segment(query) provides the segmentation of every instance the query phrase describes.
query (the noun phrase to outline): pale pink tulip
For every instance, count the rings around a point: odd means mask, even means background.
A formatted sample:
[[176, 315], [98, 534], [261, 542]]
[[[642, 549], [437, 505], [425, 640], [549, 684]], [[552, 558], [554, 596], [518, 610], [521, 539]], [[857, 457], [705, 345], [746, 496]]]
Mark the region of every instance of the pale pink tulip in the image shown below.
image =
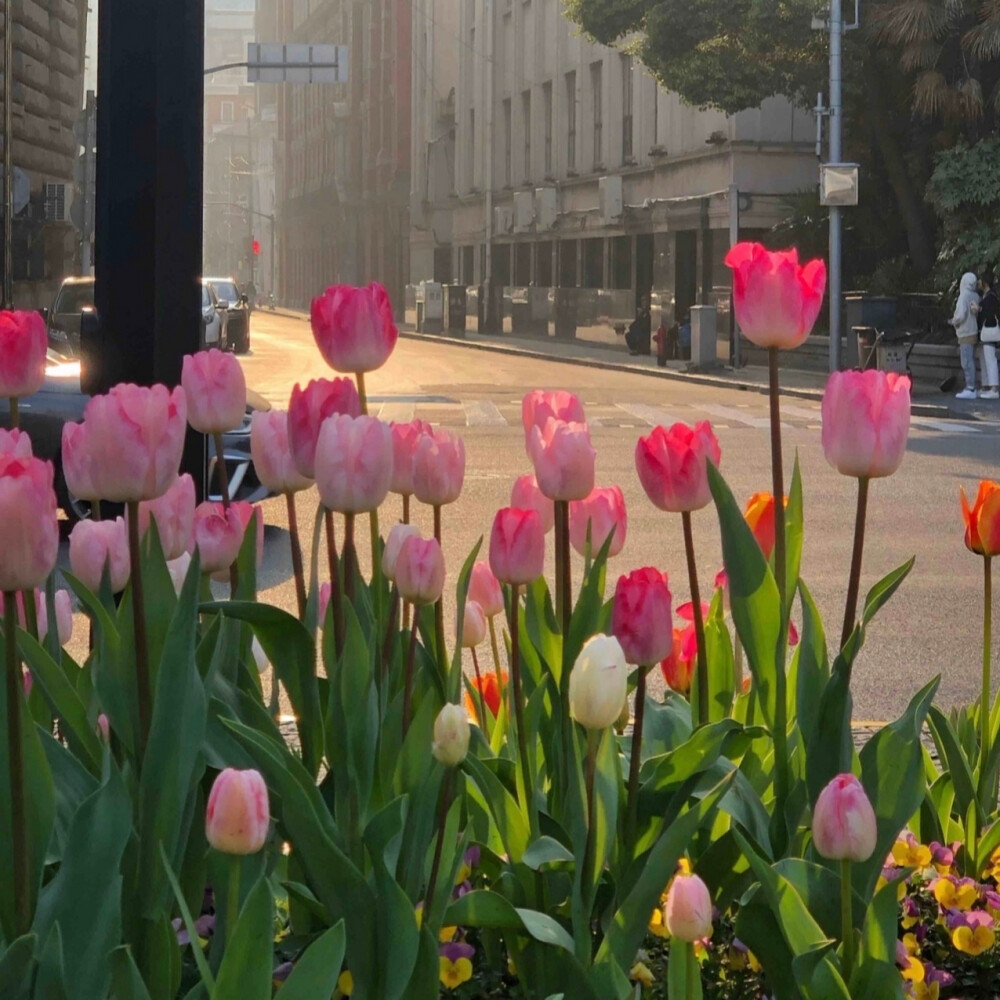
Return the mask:
[[318, 594], [318, 623], [322, 627], [326, 620], [327, 613], [332, 595], [332, 584], [327, 581], [320, 584]]
[[446, 573], [444, 558], [440, 545], [434, 538], [424, 539], [414, 535], [405, 538], [400, 548], [395, 567], [397, 589], [402, 599], [416, 605], [435, 604], [442, 596]]
[[587, 424], [578, 422], [567, 422], [549, 418], [543, 428], [532, 427], [529, 451], [539, 488], [544, 495], [552, 500], [567, 501], [585, 499], [594, 488], [596, 452], [592, 445]]
[[542, 430], [550, 417], [560, 421], [576, 423], [585, 423], [586, 419], [583, 405], [577, 396], [565, 390], [533, 390], [525, 394], [522, 401], [522, 422], [525, 434], [525, 445], [530, 455], [530, 445], [532, 428], [537, 427]]
[[244, 535], [251, 523], [251, 519], [254, 519], [255, 545], [255, 553], [256, 563], [258, 568], [263, 560], [264, 542], [264, 522], [263, 511], [257, 506], [247, 501], [235, 501], [231, 503], [231, 507], [237, 514], [243, 527]]
[[[69, 592], [64, 589], [58, 589], [54, 595], [54, 601], [57, 633], [60, 646], [64, 646], [71, 640], [73, 631], [73, 613], [72, 602]], [[48, 633], [48, 618], [46, 598], [44, 591], [36, 590], [35, 594], [36, 608], [36, 617], [39, 639], [43, 642]]]
[[256, 473], [262, 484], [274, 493], [293, 493], [306, 489], [312, 485], [312, 480], [299, 472], [290, 449], [288, 433], [288, 416], [283, 410], [257, 411], [253, 414], [251, 425], [251, 453]]
[[462, 640], [462, 648], [474, 648], [485, 640], [487, 629], [486, 618], [483, 608], [475, 601], [467, 600], [463, 617]]
[[62, 429], [61, 467], [65, 484], [70, 494], [79, 500], [94, 501], [100, 499], [97, 486], [90, 474], [92, 463], [89, 432], [86, 423], [66, 422]]
[[183, 357], [182, 382], [187, 402], [187, 418], [193, 429], [206, 434], [220, 434], [240, 427], [245, 415], [247, 400], [246, 382], [242, 367], [234, 355], [214, 348]]
[[713, 911], [711, 897], [706, 885], [700, 877], [681, 873], [674, 878], [671, 884], [664, 907], [664, 921], [669, 932], [673, 938], [690, 943], [698, 941], [711, 935]]
[[388, 293], [382, 284], [374, 283], [364, 288], [345, 285], [330, 286], [323, 295], [313, 299], [311, 306], [311, 324], [315, 340], [322, 356], [334, 370], [344, 373], [362, 373], [372, 371], [384, 365], [395, 346], [398, 337]]
[[872, 806], [860, 781], [852, 773], [842, 773], [833, 778], [819, 794], [813, 810], [812, 829], [815, 848], [820, 855], [829, 860], [867, 861], [874, 852], [877, 840], [877, 822]]
[[47, 335], [45, 323], [39, 313], [34, 311], [1, 311], [0, 316], [0, 397], [24, 397], [38, 392], [44, 382], [47, 350]]
[[854, 477], [877, 478], [892, 475], [900, 466], [906, 449], [910, 420], [910, 380], [906, 376], [874, 370], [861, 372], [851, 371], [834, 372], [829, 378], [822, 402], [822, 444], [827, 461], [841, 474]]
[[190, 549], [196, 501], [194, 480], [186, 473], [177, 478], [167, 491], [157, 499], [139, 503], [139, 536], [144, 536], [148, 530], [151, 520], [155, 520], [165, 560], [169, 562], [178, 558]]
[[635, 463], [640, 481], [650, 500], [661, 510], [677, 513], [697, 510], [707, 506], [711, 498], [707, 474], [707, 462], [718, 465], [721, 459], [721, 452], [710, 423], [701, 421], [693, 427], [678, 422], [668, 429], [658, 425], [647, 437], [640, 437], [635, 450]]
[[482, 560], [477, 560], [473, 565], [470, 576], [468, 590], [468, 600], [476, 602], [482, 609], [485, 615], [490, 618], [503, 613], [505, 609], [505, 604], [502, 589], [500, 584], [487, 562]]
[[530, 583], [542, 575], [544, 566], [545, 538], [540, 517], [536, 511], [510, 507], [497, 510], [491, 532], [489, 554], [490, 569], [501, 583], [520, 585]]
[[669, 656], [673, 645], [672, 600], [666, 575], [657, 569], [647, 566], [619, 578], [615, 590], [612, 613], [612, 633], [619, 640], [628, 663], [650, 667]]
[[573, 547], [579, 554], [586, 555], [588, 527], [590, 534], [590, 553], [596, 555], [613, 531], [613, 536], [608, 552], [609, 557], [617, 556], [625, 545], [627, 530], [627, 516], [624, 497], [620, 487], [614, 486], [609, 488], [595, 488], [586, 499], [572, 502], [569, 507], [570, 521], [570, 540]]
[[113, 520], [94, 521], [90, 520], [79, 521], [74, 527], [69, 537], [69, 552], [70, 564], [73, 574], [93, 592], [99, 592], [105, 567], [108, 566], [112, 593], [118, 593], [125, 589], [130, 573], [130, 557], [125, 519], [119, 517]]
[[22, 458], [0, 454], [0, 591], [27, 590], [42, 585], [55, 566], [59, 541], [56, 501], [53, 485], [53, 469], [51, 463], [34, 458]]
[[210, 574], [228, 570], [237, 558], [244, 538], [244, 525], [238, 511], [232, 505], [227, 512], [222, 503], [208, 501], [198, 505], [194, 518], [193, 545], [200, 554], [201, 573]]
[[396, 524], [391, 529], [384, 547], [381, 566], [384, 576], [391, 582], [395, 582], [396, 576], [396, 566], [401, 548], [406, 539], [412, 536], [420, 537], [420, 530], [413, 524]]
[[419, 439], [414, 452], [412, 477], [414, 494], [420, 502], [437, 506], [451, 503], [458, 499], [464, 482], [465, 464], [465, 451], [463, 439], [442, 429], [423, 434]]
[[390, 423], [394, 455], [392, 479], [390, 491], [407, 497], [414, 493], [413, 479], [414, 475], [413, 469], [414, 457], [419, 441], [424, 434], [433, 434], [433, 428], [429, 423], [419, 420], [414, 420], [408, 423]]
[[297, 383], [291, 395], [287, 417], [289, 446], [292, 452], [295, 464], [300, 474], [310, 479], [315, 479], [315, 452], [321, 424], [329, 417], [338, 414], [356, 417], [361, 415], [361, 406], [354, 380], [346, 378], [324, 379], [312, 379], [303, 390]]
[[110, 724], [106, 714], [100, 713], [97, 718], [96, 729], [98, 735], [103, 743], [108, 744], [110, 741]]
[[176, 593], [179, 595], [183, 587], [192, 560], [190, 554], [186, 552], [174, 559], [168, 562], [167, 567], [169, 573]]
[[17, 428], [9, 430], [0, 427], [0, 454], [10, 455], [17, 458], [33, 458], [32, 444], [29, 435], [25, 432]]
[[227, 768], [216, 777], [208, 799], [205, 828], [206, 838], [213, 848], [225, 854], [247, 855], [257, 853], [266, 842], [270, 821], [268, 793], [263, 777], [255, 770], [239, 770]]
[[537, 477], [532, 473], [527, 473], [517, 478], [512, 486], [510, 502], [510, 506], [522, 509], [534, 509], [538, 512], [541, 519], [543, 530], [546, 534], [554, 527], [554, 502], [539, 490]]
[[391, 433], [388, 426], [375, 418], [367, 416], [355, 418], [338, 414], [324, 421], [318, 440], [315, 465], [316, 480], [323, 506], [342, 513], [362, 513], [377, 509], [387, 495], [392, 475], [393, 451]]

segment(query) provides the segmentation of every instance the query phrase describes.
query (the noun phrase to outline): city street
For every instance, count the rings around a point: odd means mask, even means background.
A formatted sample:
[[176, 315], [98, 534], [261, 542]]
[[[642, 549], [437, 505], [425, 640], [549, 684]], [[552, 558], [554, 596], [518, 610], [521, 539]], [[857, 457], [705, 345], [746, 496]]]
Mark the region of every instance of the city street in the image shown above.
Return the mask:
[[[657, 511], [644, 495], [632, 463], [635, 442], [652, 424], [712, 420], [722, 446], [722, 468], [739, 501], [770, 486], [766, 396], [559, 363], [549, 363], [402, 337], [388, 364], [367, 380], [373, 412], [388, 420], [425, 419], [463, 434], [467, 452], [465, 488], [460, 501], [444, 512], [444, 547], [450, 570], [455, 573], [478, 538], [488, 534], [495, 508], [508, 503], [512, 478], [530, 469], [519, 420], [522, 392], [534, 387], [570, 389], [584, 400], [597, 453], [598, 485], [621, 484], [629, 509], [628, 537], [624, 550], [609, 566], [609, 592], [618, 574], [652, 562], [667, 571], [676, 605], [689, 598], [679, 517]], [[875, 621], [854, 674], [855, 720], [894, 719], [920, 684], [942, 672], [942, 703], [969, 702], [977, 692], [981, 651], [981, 561], [965, 550], [958, 489], [974, 493], [981, 477], [995, 475], [1000, 449], [995, 425], [918, 421], [911, 431], [909, 453], [898, 475], [872, 484], [862, 590], [913, 554], [917, 563], [906, 584]], [[829, 468], [821, 450], [819, 405], [793, 398], [783, 401], [786, 482], [796, 451], [802, 464], [806, 518], [803, 576], [818, 602], [831, 638], [839, 633], [851, 546], [855, 485]], [[253, 316], [253, 354], [243, 359], [248, 382], [278, 407], [285, 407], [293, 383], [331, 374], [314, 347], [308, 322], [258, 311]], [[264, 505], [268, 528], [262, 577], [262, 599], [293, 609], [284, 502], [273, 499]], [[718, 525], [712, 508], [694, 515], [700, 579], [706, 591], [721, 562]], [[299, 523], [311, 534], [317, 499], [315, 490], [299, 495]], [[398, 510], [398, 498], [389, 497], [381, 529]], [[430, 513], [417, 507], [416, 520], [430, 531]], [[358, 550], [364, 561], [368, 545], [362, 528]]]

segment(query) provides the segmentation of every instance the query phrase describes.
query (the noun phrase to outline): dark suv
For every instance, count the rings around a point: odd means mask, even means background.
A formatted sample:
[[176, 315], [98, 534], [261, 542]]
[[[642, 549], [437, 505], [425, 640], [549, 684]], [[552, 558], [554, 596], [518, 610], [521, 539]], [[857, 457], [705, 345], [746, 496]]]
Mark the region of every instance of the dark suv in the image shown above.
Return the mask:
[[51, 307], [41, 310], [46, 321], [49, 347], [54, 351], [65, 356], [78, 357], [80, 349], [80, 334], [81, 318], [84, 313], [94, 311], [95, 282], [93, 277], [68, 277], [62, 282]]
[[247, 296], [242, 293], [235, 280], [231, 278], [207, 277], [203, 280], [211, 286], [221, 304], [226, 306], [228, 311], [227, 332], [229, 347], [237, 354], [247, 353], [250, 348], [250, 311]]

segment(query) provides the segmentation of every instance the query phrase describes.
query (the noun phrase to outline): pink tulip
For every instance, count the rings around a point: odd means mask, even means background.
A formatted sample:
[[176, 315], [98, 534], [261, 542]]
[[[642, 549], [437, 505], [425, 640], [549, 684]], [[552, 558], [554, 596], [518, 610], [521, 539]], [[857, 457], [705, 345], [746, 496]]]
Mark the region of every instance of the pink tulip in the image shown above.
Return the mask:
[[[65, 646], [72, 638], [74, 621], [71, 597], [68, 591], [64, 589], [58, 589], [54, 595], [57, 634], [60, 646]], [[35, 594], [36, 610], [36, 618], [39, 640], [43, 642], [48, 633], [48, 618], [46, 596], [43, 590], [36, 590]]]
[[505, 611], [505, 604], [501, 585], [493, 573], [488, 563], [482, 560], [477, 560], [472, 567], [469, 582], [467, 600], [476, 602], [482, 609], [486, 617], [490, 618]]
[[465, 469], [465, 450], [462, 438], [451, 434], [446, 430], [441, 429], [423, 434], [418, 441], [413, 456], [412, 478], [413, 482], [413, 493], [420, 502], [437, 506], [452, 503], [459, 497], [463, 486]]
[[199, 504], [195, 511], [194, 520], [193, 543], [200, 555], [202, 574], [210, 574], [228, 570], [237, 559], [243, 541], [245, 528], [239, 513], [233, 504], [227, 512], [222, 503], [208, 501]]
[[402, 599], [416, 605], [435, 604], [442, 596], [446, 573], [444, 558], [440, 545], [434, 538], [424, 539], [412, 534], [403, 541], [395, 566], [396, 584]]
[[651, 666], [669, 656], [673, 643], [673, 628], [671, 610], [672, 599], [666, 575], [655, 568], [646, 567], [619, 578], [615, 590], [612, 613], [612, 634], [619, 640], [628, 663], [643, 666]]
[[257, 410], [253, 415], [251, 423], [251, 454], [257, 475], [263, 485], [274, 493], [283, 494], [294, 493], [312, 486], [312, 480], [300, 475], [290, 448], [288, 433], [288, 414], [284, 411], [272, 410], [266, 412]]
[[869, 859], [875, 850], [877, 838], [877, 821], [871, 804], [860, 781], [852, 773], [842, 773], [833, 778], [819, 794], [813, 810], [812, 829], [815, 848], [822, 857], [831, 860], [848, 860], [863, 862]]
[[0, 454], [0, 591], [27, 590], [42, 585], [55, 566], [59, 541], [56, 501], [53, 485], [53, 469], [51, 463], [34, 458], [22, 458]]
[[475, 601], [467, 600], [463, 617], [462, 640], [462, 648], [474, 648], [485, 640], [487, 628], [486, 617], [483, 608]]
[[[160, 384], [150, 388], [121, 384], [112, 388], [108, 394], [91, 398], [86, 408], [82, 427], [70, 424], [64, 425], [62, 459], [65, 470], [72, 467], [81, 471], [78, 485], [86, 485], [95, 497], [113, 502], [152, 500], [163, 495], [177, 477], [186, 431], [186, 406], [184, 390], [178, 386], [171, 392]], [[78, 497], [90, 499], [87, 495], [73, 491]]]
[[92, 466], [90, 436], [86, 424], [68, 422], [63, 425], [62, 434], [61, 464], [64, 482], [70, 494], [79, 500], [94, 501], [100, 499], [97, 486], [90, 474]]
[[671, 883], [664, 909], [664, 921], [672, 937], [682, 941], [693, 943], [712, 934], [712, 917], [713, 911], [711, 897], [704, 881], [696, 875], [678, 874]]
[[530, 455], [531, 430], [536, 426], [542, 430], [550, 417], [560, 421], [576, 423], [585, 423], [586, 419], [583, 405], [577, 396], [565, 390], [546, 391], [542, 390], [534, 390], [525, 394], [522, 401], [522, 419], [525, 435], [525, 445]]
[[826, 265], [821, 259], [814, 259], [802, 267], [799, 263], [797, 249], [770, 252], [759, 243], [741, 242], [731, 248], [725, 258], [725, 264], [733, 270], [733, 297], [736, 320], [744, 336], [760, 347], [794, 348], [799, 346], [810, 333], [822, 306], [826, 281]]
[[595, 488], [586, 499], [572, 502], [569, 507], [570, 525], [570, 540], [573, 547], [579, 554], [586, 555], [588, 527], [590, 532], [590, 552], [596, 555], [613, 531], [613, 536], [608, 552], [609, 558], [618, 555], [625, 544], [627, 528], [627, 516], [624, 498], [621, 487], [616, 486], [608, 488]]
[[268, 793], [263, 777], [255, 770], [238, 770], [228, 767], [216, 777], [209, 796], [206, 813], [205, 833], [209, 844], [222, 853], [237, 855], [247, 855], [257, 853], [266, 843], [270, 820]]
[[855, 477], [876, 478], [892, 475], [899, 467], [905, 453], [910, 421], [910, 380], [905, 376], [873, 370], [863, 372], [847, 371], [833, 373], [829, 378], [822, 402], [822, 442], [827, 461], [842, 474]]
[[382, 568], [384, 576], [391, 582], [396, 582], [396, 566], [401, 548], [406, 539], [412, 536], [420, 537], [420, 530], [413, 524], [396, 524], [391, 529], [386, 542], [382, 558]]
[[538, 480], [532, 472], [518, 477], [512, 486], [510, 503], [512, 507], [524, 509], [534, 509], [538, 512], [542, 522], [543, 530], [546, 534], [554, 527], [554, 502], [543, 494], [538, 486]]
[[33, 457], [32, 443], [29, 436], [26, 432], [15, 428], [10, 430], [0, 428], [0, 454], [9, 455], [19, 458], [29, 458]]
[[33, 677], [30, 671], [25, 669], [23, 672], [23, 680], [22, 682], [25, 701], [30, 698], [33, 688]]
[[[179, 596], [185, 582], [192, 559], [190, 554], [186, 552], [175, 559], [167, 562], [167, 569], [170, 575], [175, 592]], [[193, 530], [192, 532], [192, 549], [193, 547]]]
[[414, 492], [413, 480], [414, 474], [414, 457], [421, 437], [426, 434], [433, 434], [433, 427], [428, 423], [417, 419], [407, 423], [390, 423], [394, 456], [392, 481], [390, 487], [391, 492], [410, 497]]
[[595, 464], [596, 452], [591, 443], [589, 429], [585, 423], [571, 423], [549, 418], [543, 430], [536, 425], [532, 429], [529, 450], [540, 491], [549, 499], [562, 501], [581, 500], [588, 496], [594, 488]]
[[233, 501], [230, 508], [235, 511], [240, 520], [244, 534], [251, 524], [251, 519], [254, 519], [255, 529], [255, 549], [256, 563], [258, 568], [263, 560], [264, 540], [264, 521], [262, 509], [248, 501]]
[[354, 381], [349, 378], [337, 378], [332, 380], [322, 379], [311, 380], [303, 391], [297, 383], [291, 395], [287, 417], [288, 423], [288, 440], [298, 472], [309, 479], [315, 479], [315, 454], [320, 428], [327, 417], [339, 414], [356, 417], [361, 415], [361, 404]]
[[110, 743], [110, 724], [106, 714], [100, 713], [97, 719], [96, 730], [102, 742], [106, 744]]
[[384, 365], [395, 346], [398, 337], [388, 293], [381, 284], [373, 283], [366, 287], [354, 287], [346, 285], [330, 286], [323, 295], [313, 299], [311, 307], [311, 324], [315, 340], [322, 356], [334, 370], [344, 373], [361, 373], [375, 370]]
[[39, 313], [32, 311], [1, 311], [0, 316], [0, 397], [25, 397], [38, 392], [44, 381], [48, 341], [45, 323]]
[[242, 367], [234, 355], [214, 348], [184, 357], [181, 381], [186, 396], [188, 421], [195, 430], [207, 434], [223, 433], [239, 427], [244, 419], [247, 400], [246, 382]]
[[492, 572], [501, 583], [520, 585], [531, 583], [544, 572], [545, 537], [538, 511], [509, 507], [498, 510], [495, 516], [490, 539], [489, 562]]
[[108, 566], [112, 593], [118, 593], [124, 590], [130, 576], [130, 556], [125, 518], [119, 517], [114, 520], [93, 521], [89, 520], [80, 521], [74, 526], [69, 539], [69, 555], [72, 572], [93, 592], [99, 592], [105, 567]]
[[375, 418], [367, 416], [355, 418], [338, 414], [324, 421], [318, 440], [315, 466], [316, 480], [323, 506], [342, 513], [360, 513], [377, 509], [387, 495], [391, 481], [393, 456], [391, 433], [388, 426]]
[[151, 520], [155, 520], [165, 560], [169, 562], [178, 558], [190, 549], [196, 501], [194, 480], [187, 473], [177, 478], [167, 491], [157, 499], [139, 503], [139, 536], [145, 536]]
[[327, 613], [332, 595], [332, 587], [331, 583], [327, 581], [320, 584], [318, 595], [318, 621], [321, 627], [326, 619]]
[[647, 437], [640, 437], [636, 447], [635, 462], [640, 481], [650, 500], [661, 510], [678, 513], [697, 510], [706, 506], [711, 498], [707, 474], [707, 461], [717, 466], [722, 458], [719, 445], [709, 422], [699, 422], [693, 427], [678, 422], [668, 429], [658, 425]]

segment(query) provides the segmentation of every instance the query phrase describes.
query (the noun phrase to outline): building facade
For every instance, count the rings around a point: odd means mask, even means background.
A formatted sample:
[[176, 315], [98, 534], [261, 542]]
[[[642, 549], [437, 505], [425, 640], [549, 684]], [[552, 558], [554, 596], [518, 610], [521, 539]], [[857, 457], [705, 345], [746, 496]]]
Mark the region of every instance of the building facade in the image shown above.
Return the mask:
[[[817, 184], [813, 119], [779, 97], [734, 116], [692, 108], [659, 87], [649, 73], [628, 54], [590, 42], [562, 14], [559, 0], [414, 0], [414, 51], [425, 53], [425, 94], [415, 91], [414, 134], [414, 217], [426, 222], [412, 231], [413, 282], [428, 279], [478, 286], [487, 281], [510, 290], [506, 310], [528, 326], [553, 320], [557, 288], [577, 327], [602, 326], [613, 339], [608, 320], [628, 320], [641, 296], [651, 295], [655, 324], [660, 310], [668, 324], [695, 304], [713, 304], [728, 313], [729, 274], [722, 261], [734, 235], [744, 238], [769, 228], [786, 215], [785, 197]], [[450, 191], [439, 166], [445, 129], [452, 134], [453, 156]], [[432, 112], [430, 93], [445, 94], [454, 86], [453, 119]]]
[[278, 106], [277, 207], [281, 281], [279, 298], [289, 305], [307, 307], [312, 297], [334, 282], [366, 283], [375, 279], [385, 284], [394, 302], [401, 304], [409, 275], [410, 128], [411, 114], [411, 0], [284, 0], [279, 15], [284, 42], [347, 45], [349, 50], [349, 80], [341, 84], [281, 84]]

